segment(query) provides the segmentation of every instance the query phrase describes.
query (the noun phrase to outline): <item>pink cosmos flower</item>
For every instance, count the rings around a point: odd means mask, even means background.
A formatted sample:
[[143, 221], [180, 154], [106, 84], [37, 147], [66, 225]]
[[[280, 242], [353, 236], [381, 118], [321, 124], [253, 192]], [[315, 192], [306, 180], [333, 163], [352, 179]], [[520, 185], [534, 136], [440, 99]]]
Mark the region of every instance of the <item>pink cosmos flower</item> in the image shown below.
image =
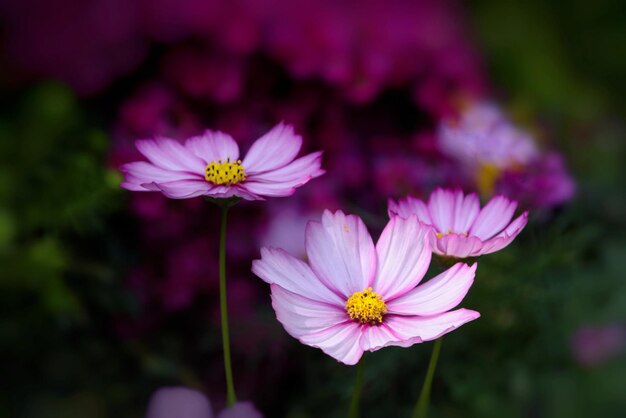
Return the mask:
[[280, 123], [256, 141], [252, 145], [243, 161], [239, 159], [239, 147], [230, 135], [220, 132], [207, 131], [202, 135], [187, 139], [184, 144], [168, 138], [160, 138], [153, 140], [140, 140], [136, 142], [137, 149], [150, 161], [133, 162], [120, 166], [126, 177], [121, 186], [132, 191], [157, 191], [172, 199], [182, 199], [200, 196], [219, 198], [239, 197], [248, 200], [263, 200], [265, 196], [288, 196], [294, 193], [296, 188], [321, 175], [325, 172], [321, 167], [321, 152], [315, 152], [294, 160], [302, 145], [302, 138], [295, 134], [291, 126]]
[[461, 190], [452, 191], [438, 188], [431, 195], [427, 203], [410, 196], [396, 202], [390, 199], [388, 203], [389, 217], [398, 216], [405, 218], [416, 215], [419, 220], [435, 228], [435, 237], [432, 251], [441, 256], [460, 258], [474, 257], [499, 251], [509, 245], [527, 224], [528, 218], [527, 211], [511, 222], [518, 203], [503, 196], [497, 196], [491, 199], [481, 210], [478, 196], [474, 192], [465, 196]]
[[360, 218], [340, 211], [333, 213], [325, 211], [321, 222], [309, 222], [306, 231], [306, 249], [309, 265], [280, 249], [266, 248], [261, 249], [262, 258], [253, 262], [253, 272], [271, 285], [272, 303], [278, 319], [288, 333], [307, 345], [318, 348], [335, 359], [349, 365], [357, 364], [364, 351], [374, 351], [387, 346], [407, 347], [417, 343], [435, 339], [480, 316], [478, 312], [464, 309], [450, 310], [459, 304], [473, 283], [476, 267], [459, 263], [424, 284], [418, 286], [429, 266], [431, 254], [428, 238], [431, 228], [419, 222], [416, 216], [405, 219], [393, 217], [384, 230], [376, 246]]
[[262, 414], [258, 412], [252, 403], [248, 402], [238, 402], [230, 408], [223, 410], [215, 416], [210, 400], [201, 392], [181, 386], [182, 387], [163, 387], [154, 392], [150, 399], [145, 416], [147, 418], [229, 418], [263, 418]]

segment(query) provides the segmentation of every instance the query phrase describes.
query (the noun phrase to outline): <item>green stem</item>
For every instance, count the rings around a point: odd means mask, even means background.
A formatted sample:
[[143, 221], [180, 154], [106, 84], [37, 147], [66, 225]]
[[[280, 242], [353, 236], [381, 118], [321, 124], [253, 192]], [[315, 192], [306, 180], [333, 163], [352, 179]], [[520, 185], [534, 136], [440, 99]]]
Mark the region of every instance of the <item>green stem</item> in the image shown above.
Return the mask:
[[221, 215], [220, 239], [219, 248], [219, 285], [220, 301], [221, 323], [224, 362], [227, 391], [227, 406], [233, 406], [236, 401], [236, 396], [235, 392], [232, 372], [230, 346], [227, 302], [226, 281], [226, 241], [227, 225], [228, 205], [223, 205]]
[[424, 382], [417, 402], [414, 409], [413, 418], [427, 418], [430, 396], [432, 383], [441, 348], [442, 340], [442, 336], [435, 341]]
[[357, 366], [357, 373], [353, 393], [351, 401], [350, 408], [348, 416], [350, 418], [358, 418], [359, 414], [359, 406], [364, 372], [363, 359], [362, 357]]

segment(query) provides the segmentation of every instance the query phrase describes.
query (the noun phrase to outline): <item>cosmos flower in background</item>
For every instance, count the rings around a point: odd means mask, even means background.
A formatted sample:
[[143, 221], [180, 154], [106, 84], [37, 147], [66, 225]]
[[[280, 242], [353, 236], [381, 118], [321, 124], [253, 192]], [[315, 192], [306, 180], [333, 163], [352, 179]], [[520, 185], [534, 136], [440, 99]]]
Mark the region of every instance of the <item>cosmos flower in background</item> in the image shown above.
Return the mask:
[[251, 418], [263, 418], [262, 414], [258, 412], [250, 402], [238, 402], [232, 407], [221, 411], [219, 414], [215, 415], [209, 399], [201, 392], [184, 387], [164, 387], [154, 392], [150, 399], [145, 417], [148, 418]]
[[497, 105], [486, 102], [473, 102], [466, 106], [459, 117], [446, 118], [441, 122], [438, 137], [441, 150], [444, 154], [458, 161], [469, 176], [473, 177], [476, 187], [484, 197], [500, 192], [534, 207], [549, 207], [564, 203], [572, 197], [575, 189], [574, 184], [562, 160], [553, 152], [543, 152], [530, 134], [514, 125]]
[[597, 326], [582, 326], [573, 333], [570, 344], [572, 354], [575, 360], [581, 365], [587, 367], [595, 367], [606, 363], [617, 356], [626, 351], [626, 326], [616, 323]]
[[326, 210], [320, 222], [309, 222], [306, 232], [306, 249], [309, 265], [280, 249], [266, 248], [261, 249], [262, 259], [253, 261], [253, 272], [271, 285], [272, 301], [277, 317], [288, 333], [307, 345], [319, 348], [330, 356], [348, 365], [356, 364], [365, 351], [375, 351], [387, 346], [408, 346], [437, 338], [480, 316], [478, 312], [465, 309], [451, 310], [460, 303], [473, 283], [476, 267], [459, 263], [418, 287], [428, 268], [432, 257], [429, 239], [431, 228], [419, 222], [415, 216], [408, 219], [393, 217], [384, 229], [376, 247], [361, 218], [338, 211], [333, 213]]
[[183, 199], [201, 196], [217, 198], [228, 198], [234, 196], [248, 200], [263, 200], [265, 196], [288, 196], [311, 179], [321, 175], [325, 172], [321, 167], [321, 152], [317, 152], [295, 159], [302, 145], [302, 138], [294, 133], [292, 127], [281, 123], [256, 141], [251, 147], [243, 161], [239, 159], [239, 149], [237, 144], [227, 133], [206, 131], [204, 135], [187, 139], [184, 144], [171, 139], [141, 140], [136, 142], [137, 149], [150, 161], [131, 162], [120, 167], [126, 177], [121, 186], [132, 191], [152, 191], [161, 192], [166, 196], [173, 199]]
[[522, 230], [528, 222], [528, 212], [523, 212], [516, 220], [511, 221], [517, 207], [517, 203], [503, 196], [493, 197], [481, 210], [478, 196], [474, 193], [466, 195], [460, 190], [455, 191], [438, 188], [431, 194], [427, 203], [410, 196], [396, 202], [390, 199], [388, 204], [389, 216], [400, 216], [407, 219], [415, 214], [420, 221], [435, 228], [433, 251], [440, 256], [459, 258], [474, 257], [499, 251], [509, 245]]

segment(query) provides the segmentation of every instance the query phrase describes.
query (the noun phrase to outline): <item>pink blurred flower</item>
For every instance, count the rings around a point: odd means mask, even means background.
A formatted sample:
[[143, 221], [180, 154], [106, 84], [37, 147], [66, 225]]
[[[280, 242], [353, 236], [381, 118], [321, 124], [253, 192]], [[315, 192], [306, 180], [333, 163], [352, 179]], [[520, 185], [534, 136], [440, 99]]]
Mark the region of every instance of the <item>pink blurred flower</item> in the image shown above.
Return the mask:
[[243, 161], [239, 160], [239, 148], [234, 139], [225, 133], [208, 131], [203, 135], [188, 139], [182, 144], [172, 139], [142, 140], [136, 142], [137, 149], [151, 162], [139, 161], [120, 166], [125, 175], [125, 180], [120, 186], [132, 191], [157, 191], [172, 199], [181, 199], [203, 196], [218, 198], [228, 198], [234, 196], [249, 200], [263, 200], [265, 196], [288, 196], [311, 179], [321, 175], [325, 172], [321, 167], [321, 152], [315, 152], [294, 160], [302, 145], [302, 138], [295, 134], [292, 127], [281, 123], [256, 141], [251, 147]]
[[[205, 395], [198, 391], [182, 387], [165, 387], [154, 392], [149, 402], [145, 418], [211, 418], [215, 417], [210, 401]], [[219, 413], [216, 418], [262, 418], [262, 414], [258, 412], [250, 402], [238, 402], [233, 406], [224, 410]]]
[[436, 338], [478, 317], [479, 312], [463, 309], [448, 311], [460, 303], [473, 283], [476, 267], [460, 263], [418, 287], [428, 268], [432, 256], [428, 240], [431, 228], [419, 222], [416, 216], [406, 219], [393, 217], [384, 230], [376, 246], [360, 218], [340, 211], [333, 213], [326, 211], [321, 222], [309, 222], [306, 233], [306, 248], [309, 264], [302, 262], [281, 249], [265, 248], [261, 250], [262, 258], [253, 262], [253, 272], [271, 285], [272, 301], [277, 317], [288, 333], [307, 345], [318, 348], [337, 360], [349, 365], [357, 364], [364, 351], [374, 351], [387, 346], [409, 346]]
[[626, 327], [618, 324], [611, 324], [602, 326], [584, 326], [575, 331], [572, 337], [570, 346], [575, 360], [582, 365], [589, 367], [597, 366], [608, 361], [613, 357], [626, 349]]
[[542, 152], [530, 134], [514, 125], [496, 105], [486, 102], [474, 102], [467, 107], [460, 117], [442, 120], [439, 131], [439, 145], [443, 153], [459, 162], [461, 166], [474, 180], [479, 191], [484, 195], [491, 195], [496, 192], [504, 194], [532, 207], [548, 207], [566, 202], [573, 196], [575, 189], [574, 181], [569, 174], [562, 158], [559, 154]]
[[512, 124], [495, 104], [479, 102], [469, 106], [458, 119], [445, 119], [440, 125], [439, 140], [442, 151], [448, 155], [453, 157], [470, 166], [491, 165], [501, 169], [528, 164], [539, 154], [535, 143], [532, 137]]
[[478, 196], [474, 193], [465, 196], [461, 190], [452, 191], [438, 188], [431, 194], [428, 203], [410, 196], [397, 202], [389, 199], [389, 215], [407, 218], [415, 214], [421, 222], [433, 226], [436, 232], [432, 251], [441, 256], [460, 258], [474, 257], [499, 251], [509, 245], [525, 226], [528, 219], [527, 211], [511, 222], [518, 203], [503, 196], [497, 196], [491, 199], [481, 211]]

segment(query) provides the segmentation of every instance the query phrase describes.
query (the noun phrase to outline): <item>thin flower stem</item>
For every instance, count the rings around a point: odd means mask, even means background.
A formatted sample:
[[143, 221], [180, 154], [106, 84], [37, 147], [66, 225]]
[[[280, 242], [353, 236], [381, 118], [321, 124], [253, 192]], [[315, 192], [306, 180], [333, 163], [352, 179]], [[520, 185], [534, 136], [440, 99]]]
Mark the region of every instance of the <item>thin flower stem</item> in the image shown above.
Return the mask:
[[430, 396], [432, 383], [441, 348], [443, 336], [435, 341], [424, 382], [417, 402], [414, 409], [413, 418], [427, 418]]
[[235, 392], [232, 372], [230, 346], [227, 302], [226, 279], [226, 242], [228, 205], [223, 205], [221, 215], [220, 239], [219, 248], [219, 281], [220, 301], [221, 323], [223, 350], [224, 364], [226, 380], [227, 396], [227, 406], [233, 406], [236, 401], [236, 396]]
[[361, 394], [363, 379], [364, 371], [363, 360], [363, 356], [357, 365], [357, 373], [352, 397], [349, 411], [348, 418], [358, 418], [359, 414], [359, 406]]

